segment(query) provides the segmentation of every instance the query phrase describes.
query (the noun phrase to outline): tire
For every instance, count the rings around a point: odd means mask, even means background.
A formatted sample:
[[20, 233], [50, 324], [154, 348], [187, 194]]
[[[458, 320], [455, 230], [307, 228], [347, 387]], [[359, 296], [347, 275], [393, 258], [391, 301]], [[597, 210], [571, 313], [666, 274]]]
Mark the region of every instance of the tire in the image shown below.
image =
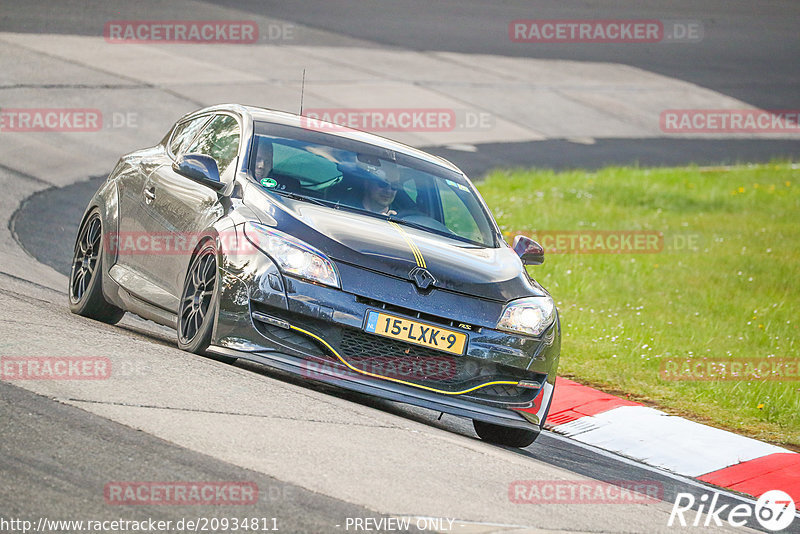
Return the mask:
[[473, 425], [476, 432], [481, 439], [488, 442], [507, 446], [523, 448], [532, 444], [537, 438], [539, 434], [539, 430], [531, 430], [502, 426], [477, 420], [473, 420]]
[[98, 210], [93, 210], [80, 228], [76, 241], [69, 281], [68, 293], [70, 311], [75, 314], [109, 324], [117, 324], [124, 315], [125, 311], [107, 301], [103, 295], [102, 288], [103, 267], [102, 263], [103, 253], [103, 239], [102, 224]]
[[209, 357], [213, 359], [227, 363], [235, 362], [236, 358], [215, 355], [211, 355], [206, 352], [210, 344], [219, 297], [217, 258], [217, 251], [213, 241], [208, 240], [203, 243], [191, 262], [185, 278], [179, 306], [177, 329], [178, 347], [182, 350]]

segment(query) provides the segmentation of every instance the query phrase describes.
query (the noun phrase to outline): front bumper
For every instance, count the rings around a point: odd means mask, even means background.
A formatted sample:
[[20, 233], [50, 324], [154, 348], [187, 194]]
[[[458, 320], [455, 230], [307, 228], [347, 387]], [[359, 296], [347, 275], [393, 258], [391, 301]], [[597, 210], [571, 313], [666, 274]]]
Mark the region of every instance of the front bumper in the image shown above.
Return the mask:
[[[457, 307], [459, 317], [442, 317], [440, 309], [436, 315], [403, 307], [402, 301], [388, 302], [371, 298], [370, 286], [385, 284], [378, 273], [366, 272], [361, 295], [284, 276], [265, 254], [248, 254], [246, 258], [224, 257], [221, 266], [222, 280], [217, 322], [209, 352], [242, 358], [275, 367], [308, 379], [456, 415], [511, 427], [541, 429], [551, 401], [560, 348], [560, 326], [558, 321], [540, 338], [514, 335], [469, 322], [471, 316], [462, 311], [483, 303], [478, 299], [463, 297], [465, 305]], [[458, 356], [365, 333], [362, 328], [367, 310], [376, 310], [435, 323], [450, 329], [459, 328], [470, 336], [465, 355]], [[409, 283], [407, 291], [415, 291]]]
[[[407, 386], [386, 381], [379, 381], [354, 374], [350, 376], [326, 366], [312, 366], [312, 371], [304, 359], [274, 351], [256, 352], [241, 351], [212, 345], [207, 351], [216, 355], [240, 358], [259, 363], [296, 375], [302, 376], [311, 380], [336, 386], [345, 389], [379, 397], [387, 400], [401, 402], [441, 412], [509, 427], [541, 430], [542, 424], [533, 423], [531, 419], [513, 410], [479, 404], [462, 398], [448, 397]], [[543, 392], [549, 406], [552, 387], [548, 382], [545, 387], [548, 392]]]

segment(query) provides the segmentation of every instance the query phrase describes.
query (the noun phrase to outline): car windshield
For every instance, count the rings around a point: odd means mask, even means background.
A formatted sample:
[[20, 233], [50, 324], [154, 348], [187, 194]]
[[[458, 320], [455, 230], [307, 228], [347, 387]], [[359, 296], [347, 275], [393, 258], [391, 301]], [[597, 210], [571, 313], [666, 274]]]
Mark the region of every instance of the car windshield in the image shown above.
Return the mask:
[[295, 198], [304, 198], [336, 208], [343, 208], [359, 211], [462, 241], [488, 247], [496, 247], [495, 233], [489, 217], [471, 186], [461, 174], [417, 158], [372, 145], [327, 134], [268, 123], [257, 123], [249, 168], [258, 183], [267, 190]]

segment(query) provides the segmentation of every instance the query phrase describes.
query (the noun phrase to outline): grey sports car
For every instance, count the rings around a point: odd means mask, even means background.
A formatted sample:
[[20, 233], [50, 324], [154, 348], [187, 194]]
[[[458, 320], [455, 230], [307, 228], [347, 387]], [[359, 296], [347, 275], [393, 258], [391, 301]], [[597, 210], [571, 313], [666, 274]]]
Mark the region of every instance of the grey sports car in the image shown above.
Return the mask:
[[179, 348], [226, 361], [244, 358], [321, 382], [472, 419], [478, 436], [491, 442], [520, 447], [533, 443], [545, 421], [553, 394], [560, 349], [560, 323], [552, 297], [528, 275], [525, 266], [543, 262], [543, 248], [525, 236], [517, 236], [509, 247], [474, 185], [460, 170], [446, 160], [384, 138], [296, 115], [239, 105], [222, 105], [196, 111], [180, 119], [157, 145], [124, 156], [90, 201], [79, 227], [69, 285], [69, 304], [74, 313], [114, 324], [128, 311], [176, 329]]

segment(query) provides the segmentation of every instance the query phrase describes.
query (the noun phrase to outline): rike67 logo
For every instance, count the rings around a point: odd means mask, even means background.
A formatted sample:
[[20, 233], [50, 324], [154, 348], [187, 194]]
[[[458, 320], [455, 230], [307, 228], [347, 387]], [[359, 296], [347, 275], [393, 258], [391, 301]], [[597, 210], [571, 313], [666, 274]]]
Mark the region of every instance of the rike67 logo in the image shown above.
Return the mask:
[[714, 493], [710, 500], [708, 494], [703, 494], [699, 499], [699, 504], [692, 520], [690, 511], [694, 508], [697, 501], [691, 493], [678, 493], [666, 526], [696, 527], [723, 526], [724, 521], [735, 527], [744, 527], [753, 517], [765, 529], [772, 531], [782, 531], [791, 525], [795, 518], [795, 503], [791, 496], [780, 490], [770, 490], [760, 496], [754, 506], [744, 503], [736, 505], [729, 509], [730, 505], [726, 504], [722, 505], [718, 504], [719, 493]]

